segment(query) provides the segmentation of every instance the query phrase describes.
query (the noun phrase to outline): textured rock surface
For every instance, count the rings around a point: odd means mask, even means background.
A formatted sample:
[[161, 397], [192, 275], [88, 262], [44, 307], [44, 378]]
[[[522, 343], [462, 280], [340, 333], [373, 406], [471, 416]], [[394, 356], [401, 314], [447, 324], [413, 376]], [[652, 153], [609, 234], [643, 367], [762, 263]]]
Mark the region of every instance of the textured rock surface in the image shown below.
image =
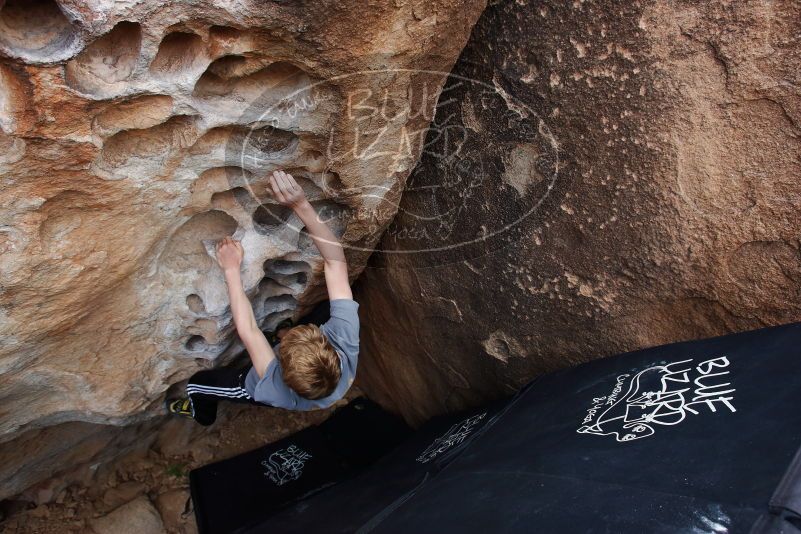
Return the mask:
[[89, 525], [95, 534], [162, 534], [166, 532], [160, 516], [149, 500], [145, 497], [141, 497], [121, 506], [105, 516], [92, 520]]
[[[35, 485], [13, 499], [3, 501], [0, 507], [0, 531], [18, 534], [33, 534], [74, 532], [83, 534], [90, 531], [89, 525], [94, 519], [108, 515], [121, 505], [141, 496], [148, 497], [157, 509], [169, 534], [197, 534], [191, 503], [187, 503], [189, 488], [188, 471], [218, 459], [228, 458], [284, 438], [304, 428], [322, 423], [334, 409], [305, 412], [256, 409], [245, 404], [221, 404], [217, 422], [208, 428], [182, 418], [172, 418], [158, 427], [153, 445], [133, 450], [120, 456], [118, 443], [109, 444], [108, 450], [117, 454], [113, 461], [103, 463], [101, 458], [74, 466], [76, 472], [53, 478]], [[146, 434], [145, 428], [123, 427], [140, 437]], [[360, 394], [352, 389], [346, 398], [336, 404], [343, 405]], [[74, 465], [66, 457], [63, 465]], [[83, 424], [88, 434], [90, 425]], [[109, 430], [113, 427], [96, 425]]]
[[[371, 248], [394, 213], [403, 182], [414, 163], [443, 75], [409, 70], [449, 71], [484, 5], [475, 0], [364, 2], [119, 2], [63, 0], [0, 0], [0, 325], [0, 497], [17, 492], [47, 473], [64, 468], [58, 458], [80, 461], [72, 444], [89, 440], [82, 423], [99, 437], [96, 443], [116, 444], [112, 429], [99, 431], [88, 423], [124, 425], [141, 420], [158, 409], [166, 389], [202, 367], [230, 358], [242, 350], [234, 334], [223, 281], [209, 251], [214, 240], [229, 234], [242, 239], [246, 252], [243, 280], [266, 329], [322, 294], [316, 251], [293, 215], [266, 196], [263, 176], [275, 167], [287, 168], [299, 178], [314, 204], [353, 248], [350, 257], [354, 277], [362, 268]], [[35, 443], [35, 466], [18, 452], [25, 443]]]
[[442, 92], [453, 99], [436, 116], [451, 117], [435, 129], [462, 133], [457, 146], [437, 135], [407, 184], [399, 214], [381, 244], [386, 251], [366, 270], [360, 294], [366, 325], [360, 380], [364, 390], [415, 419], [505, 393], [537, 374], [574, 363], [635, 348], [801, 319], [801, 165], [801, 41], [798, 32], [801, 8], [798, 2], [619, 2], [590, 0], [578, 2], [497, 2], [483, 14], [453, 73], [487, 84], [452, 83]]

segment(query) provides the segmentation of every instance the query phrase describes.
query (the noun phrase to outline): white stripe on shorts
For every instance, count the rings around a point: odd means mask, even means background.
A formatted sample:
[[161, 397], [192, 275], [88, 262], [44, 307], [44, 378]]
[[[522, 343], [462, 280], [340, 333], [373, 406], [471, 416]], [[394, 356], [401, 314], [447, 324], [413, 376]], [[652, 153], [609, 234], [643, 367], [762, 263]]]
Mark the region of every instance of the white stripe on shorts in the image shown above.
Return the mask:
[[239, 388], [209, 388], [202, 386], [192, 385], [188, 385], [186, 390], [189, 394], [196, 393], [235, 398], [250, 397], [246, 390]]
[[199, 384], [187, 384], [185, 389], [201, 389], [205, 391], [219, 391], [225, 393], [232, 392], [232, 391], [236, 392], [245, 391], [241, 387], [229, 388], [223, 388], [215, 386], [202, 386]]

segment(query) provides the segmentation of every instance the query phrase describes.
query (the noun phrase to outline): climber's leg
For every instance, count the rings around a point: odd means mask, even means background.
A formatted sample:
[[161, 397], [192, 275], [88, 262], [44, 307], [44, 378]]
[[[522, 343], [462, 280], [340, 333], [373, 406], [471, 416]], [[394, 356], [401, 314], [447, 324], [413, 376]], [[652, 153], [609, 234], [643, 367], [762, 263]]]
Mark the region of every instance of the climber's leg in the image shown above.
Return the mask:
[[248, 369], [239, 369], [221, 368], [201, 371], [195, 374], [190, 378], [186, 388], [191, 404], [192, 417], [198, 422], [205, 426], [212, 424], [216, 420], [217, 402], [221, 400], [244, 403], [256, 403], [244, 388], [244, 380]]

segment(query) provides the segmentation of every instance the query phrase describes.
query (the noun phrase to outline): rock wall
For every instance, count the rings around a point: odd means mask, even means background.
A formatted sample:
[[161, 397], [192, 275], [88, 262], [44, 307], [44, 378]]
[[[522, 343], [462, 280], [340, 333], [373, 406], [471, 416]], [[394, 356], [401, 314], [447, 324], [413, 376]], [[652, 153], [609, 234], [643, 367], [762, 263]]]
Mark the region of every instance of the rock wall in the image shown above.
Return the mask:
[[801, 4], [790, 0], [725, 2], [584, 0], [573, 2], [535, 0], [494, 2], [481, 17], [444, 91], [424, 156], [407, 183], [400, 210], [360, 283], [364, 338], [359, 380], [364, 390], [413, 421], [508, 393], [538, 374], [610, 354], [658, 344], [801, 320], [801, 138]]
[[394, 213], [405, 178], [417, 160], [439, 89], [484, 6], [481, 0], [396, 1], [365, 4], [359, 1], [115, 2], [64, 0], [0, 0], [0, 327], [0, 498], [15, 493], [48, 474], [120, 450], [133, 439], [104, 426], [135, 424], [159, 412], [166, 389], [201, 368], [229, 360], [241, 352], [228, 309], [224, 282], [211, 254], [213, 242], [226, 234], [241, 239], [246, 250], [243, 280], [265, 330], [323, 295], [317, 251], [293, 214], [271, 200], [263, 177], [277, 167], [294, 173], [321, 214], [347, 242], [354, 278]]

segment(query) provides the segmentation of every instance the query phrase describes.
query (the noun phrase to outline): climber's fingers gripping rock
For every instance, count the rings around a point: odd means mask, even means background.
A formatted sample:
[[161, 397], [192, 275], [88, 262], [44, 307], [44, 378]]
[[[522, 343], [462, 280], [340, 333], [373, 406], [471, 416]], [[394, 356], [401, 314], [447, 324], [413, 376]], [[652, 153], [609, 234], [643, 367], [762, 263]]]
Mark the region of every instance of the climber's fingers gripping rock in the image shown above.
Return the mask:
[[238, 270], [244, 256], [244, 250], [240, 242], [228, 236], [218, 242], [216, 246], [216, 254], [218, 263], [223, 270], [233, 269]]
[[302, 204], [306, 201], [305, 193], [293, 176], [281, 170], [272, 172], [269, 179], [273, 194], [278, 202], [289, 207], [293, 208]]

